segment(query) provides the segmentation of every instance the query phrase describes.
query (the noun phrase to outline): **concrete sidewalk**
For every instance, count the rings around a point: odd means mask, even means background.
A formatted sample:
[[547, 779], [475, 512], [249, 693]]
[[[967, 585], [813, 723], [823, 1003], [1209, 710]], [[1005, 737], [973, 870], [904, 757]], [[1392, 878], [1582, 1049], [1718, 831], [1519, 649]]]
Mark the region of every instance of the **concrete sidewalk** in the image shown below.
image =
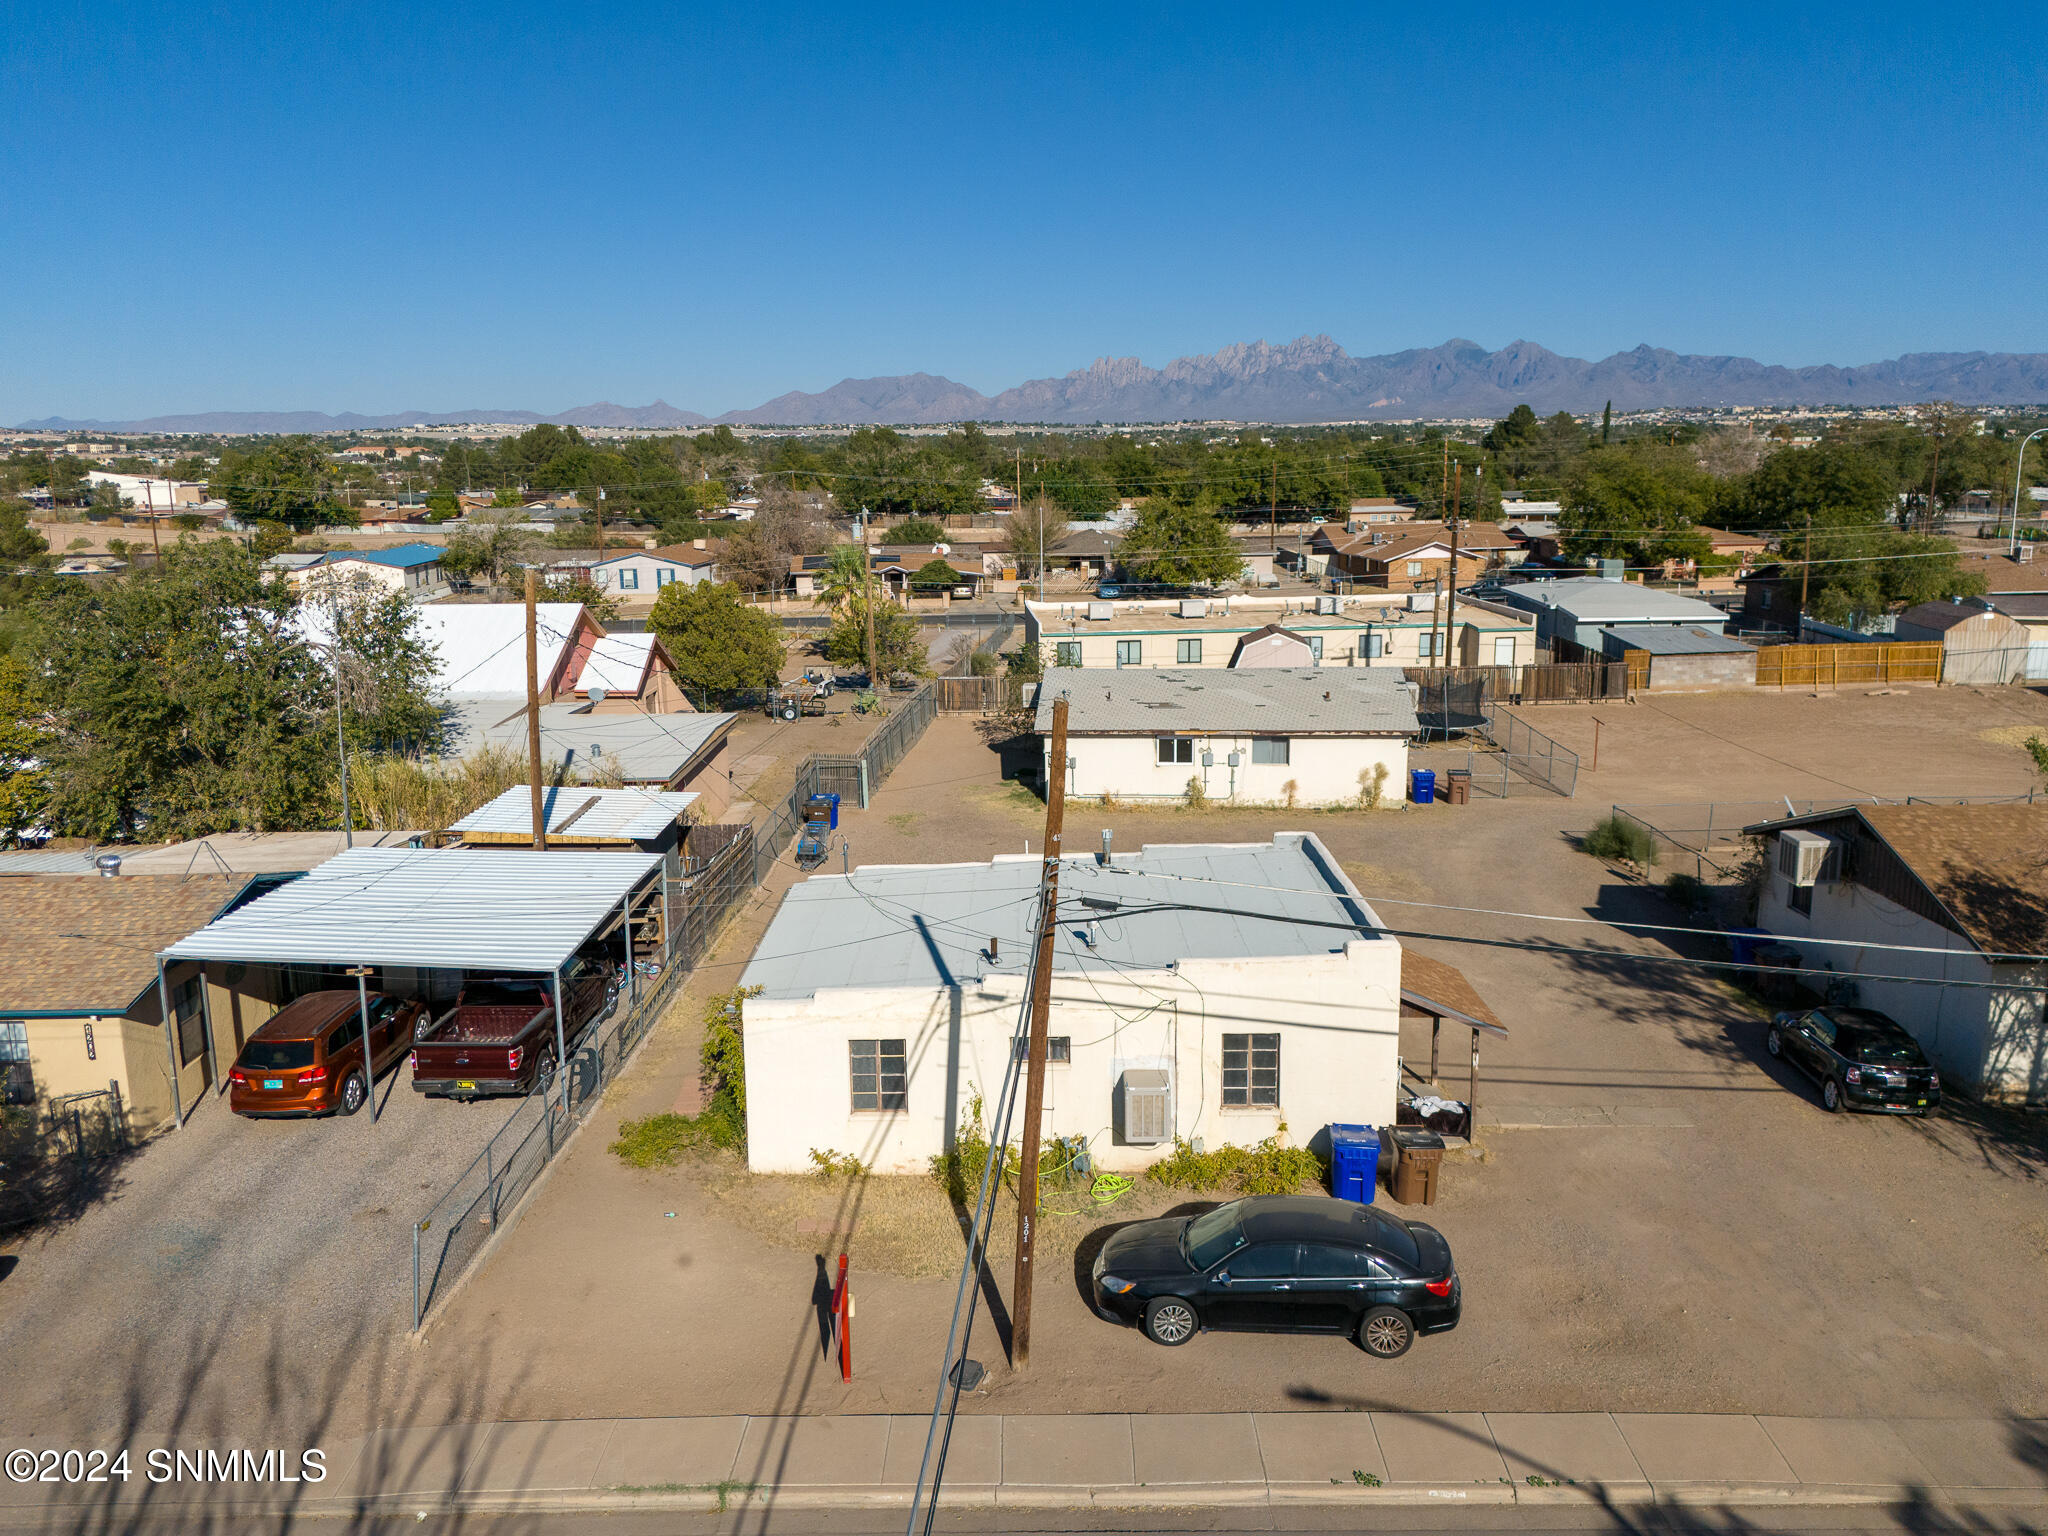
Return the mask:
[[[1395, 1503], [1805, 1505], [1929, 1502], [1961, 1506], [2048, 1506], [2048, 1420], [1798, 1419], [1737, 1415], [1301, 1412], [1240, 1414], [962, 1415], [954, 1426], [942, 1502], [951, 1507], [1201, 1506], [1378, 1501]], [[144, 1481], [145, 1444], [133, 1445], [131, 1481], [96, 1488], [0, 1483], [0, 1505], [154, 1502], [254, 1509], [287, 1505], [303, 1515], [347, 1510], [725, 1508], [736, 1504], [814, 1506], [906, 1504], [925, 1451], [927, 1419], [917, 1416], [577, 1420], [397, 1429], [327, 1446], [327, 1479], [294, 1486]]]

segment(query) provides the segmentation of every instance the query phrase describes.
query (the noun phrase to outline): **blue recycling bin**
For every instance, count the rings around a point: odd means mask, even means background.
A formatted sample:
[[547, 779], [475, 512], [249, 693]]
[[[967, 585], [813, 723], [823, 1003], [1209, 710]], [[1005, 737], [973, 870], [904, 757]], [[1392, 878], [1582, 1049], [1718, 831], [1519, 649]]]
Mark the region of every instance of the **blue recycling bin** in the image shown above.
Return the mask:
[[1434, 802], [1436, 774], [1434, 770], [1418, 769], [1412, 771], [1412, 781], [1411, 798], [1415, 804], [1430, 804]]
[[1375, 1128], [1364, 1125], [1334, 1123], [1329, 1126], [1332, 1167], [1332, 1193], [1337, 1198], [1368, 1204], [1373, 1203], [1376, 1184], [1379, 1141]]

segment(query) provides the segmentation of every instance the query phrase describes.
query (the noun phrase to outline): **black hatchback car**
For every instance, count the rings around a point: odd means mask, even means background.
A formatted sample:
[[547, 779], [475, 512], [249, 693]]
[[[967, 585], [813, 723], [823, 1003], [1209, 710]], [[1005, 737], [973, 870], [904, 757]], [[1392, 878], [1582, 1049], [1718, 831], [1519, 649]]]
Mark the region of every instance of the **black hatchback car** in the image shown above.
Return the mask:
[[1873, 1010], [1830, 1005], [1809, 1011], [1779, 1013], [1768, 1028], [1765, 1047], [1771, 1056], [1791, 1063], [1819, 1082], [1823, 1104], [1831, 1113], [1854, 1109], [1925, 1116], [1941, 1104], [1940, 1080], [1915, 1039], [1889, 1016]]
[[1447, 1332], [1459, 1323], [1462, 1291], [1448, 1243], [1436, 1229], [1353, 1202], [1315, 1197], [1276, 1196], [1243, 1198], [1190, 1218], [1168, 1218], [1136, 1223], [1111, 1234], [1092, 1267], [1091, 1287], [1096, 1311], [1112, 1321], [1137, 1324], [1155, 1343], [1180, 1345], [1201, 1329], [1348, 1334], [1376, 1358], [1393, 1359], [1405, 1353], [1418, 1333]]

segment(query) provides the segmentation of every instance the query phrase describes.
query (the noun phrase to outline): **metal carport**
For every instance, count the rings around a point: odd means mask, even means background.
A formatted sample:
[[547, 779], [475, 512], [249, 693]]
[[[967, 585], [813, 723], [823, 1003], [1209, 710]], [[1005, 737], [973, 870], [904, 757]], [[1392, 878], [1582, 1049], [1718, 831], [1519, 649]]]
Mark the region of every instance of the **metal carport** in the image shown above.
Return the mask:
[[[476, 969], [550, 973], [555, 982], [557, 1059], [567, 1065], [561, 1022], [562, 970], [575, 952], [657, 878], [667, 885], [662, 856], [632, 852], [361, 848], [342, 853], [293, 882], [218, 919], [158, 953], [160, 996], [166, 990], [165, 967], [173, 961]], [[175, 1041], [171, 1045], [174, 1103], [177, 1065]], [[636, 975], [628, 948], [629, 981]]]

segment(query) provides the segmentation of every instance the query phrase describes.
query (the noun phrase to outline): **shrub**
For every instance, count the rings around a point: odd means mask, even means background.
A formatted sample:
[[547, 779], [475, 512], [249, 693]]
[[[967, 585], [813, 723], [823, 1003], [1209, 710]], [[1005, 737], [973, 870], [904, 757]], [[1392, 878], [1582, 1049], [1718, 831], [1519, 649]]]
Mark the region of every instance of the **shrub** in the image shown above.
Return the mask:
[[701, 1081], [707, 1092], [706, 1108], [697, 1115], [663, 1114], [621, 1124], [619, 1137], [608, 1149], [631, 1167], [672, 1166], [686, 1150], [705, 1147], [744, 1153], [746, 1133], [742, 1016], [743, 1002], [760, 988], [738, 988], [709, 1000], [704, 1013], [705, 1040], [700, 1052]]
[[1188, 809], [1197, 811], [1206, 809], [1209, 803], [1209, 797], [1199, 775], [1193, 775], [1187, 782], [1185, 793], [1185, 802]]
[[863, 1177], [870, 1172], [869, 1166], [853, 1154], [842, 1154], [833, 1149], [810, 1148], [808, 1155], [813, 1165], [814, 1173], [820, 1178], [843, 1177]]
[[1640, 823], [1615, 812], [1594, 825], [1581, 841], [1582, 850], [1595, 857], [1612, 860], [1629, 860], [1639, 865], [1647, 866], [1657, 863], [1656, 843], [1650, 831]]
[[1384, 762], [1377, 762], [1370, 771], [1361, 769], [1359, 775], [1363, 807], [1373, 811], [1381, 807], [1384, 797], [1386, 784], [1390, 775], [1389, 766]]
[[1230, 1144], [1198, 1153], [1187, 1140], [1176, 1139], [1173, 1153], [1149, 1168], [1148, 1176], [1166, 1187], [1196, 1190], [1227, 1190], [1246, 1195], [1294, 1193], [1307, 1184], [1321, 1182], [1327, 1174], [1324, 1161], [1306, 1148], [1283, 1146], [1284, 1128], [1250, 1148]]
[[998, 672], [1000, 664], [995, 654], [986, 651], [976, 650], [969, 656], [969, 669], [972, 676], [979, 677], [995, 676]]

